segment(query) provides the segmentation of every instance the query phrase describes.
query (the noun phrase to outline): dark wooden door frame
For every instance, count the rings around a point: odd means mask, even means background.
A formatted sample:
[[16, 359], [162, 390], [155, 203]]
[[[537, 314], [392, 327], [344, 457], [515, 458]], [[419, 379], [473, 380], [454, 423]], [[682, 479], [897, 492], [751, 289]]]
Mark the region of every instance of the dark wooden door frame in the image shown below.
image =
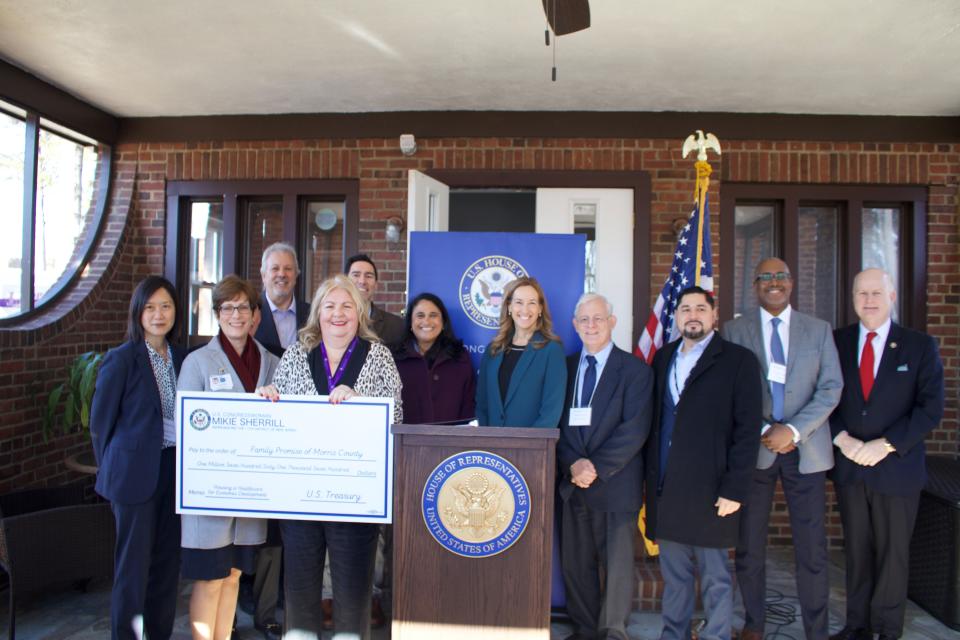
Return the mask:
[[633, 233], [633, 312], [632, 345], [636, 345], [647, 319], [650, 309], [650, 228], [652, 188], [648, 172], [561, 170], [552, 171], [542, 170], [427, 170], [426, 174], [452, 188], [582, 188], [633, 189], [634, 226]]

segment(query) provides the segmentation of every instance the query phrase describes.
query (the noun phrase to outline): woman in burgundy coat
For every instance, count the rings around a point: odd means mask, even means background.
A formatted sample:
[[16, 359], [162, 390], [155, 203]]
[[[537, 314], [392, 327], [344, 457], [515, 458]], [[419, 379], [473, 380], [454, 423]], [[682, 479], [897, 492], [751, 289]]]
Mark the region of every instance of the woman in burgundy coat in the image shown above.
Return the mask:
[[394, 355], [403, 385], [402, 394], [405, 422], [415, 424], [462, 421], [475, 417], [475, 397], [476, 373], [462, 342], [455, 337], [448, 313], [442, 301], [432, 293], [421, 293], [409, 302], [405, 316], [406, 338]]

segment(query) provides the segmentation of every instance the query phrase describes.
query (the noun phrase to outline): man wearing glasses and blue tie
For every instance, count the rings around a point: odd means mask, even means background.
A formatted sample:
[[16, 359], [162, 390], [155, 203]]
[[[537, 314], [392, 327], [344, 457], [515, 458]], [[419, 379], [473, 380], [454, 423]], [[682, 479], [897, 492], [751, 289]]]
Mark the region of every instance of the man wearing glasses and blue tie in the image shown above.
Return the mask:
[[794, 286], [788, 265], [778, 258], [766, 258], [756, 268], [754, 286], [760, 307], [725, 324], [720, 332], [725, 339], [753, 350], [762, 368], [763, 423], [756, 425], [762, 437], [749, 497], [744, 506], [736, 557], [736, 572], [745, 607], [745, 626], [739, 637], [744, 640], [761, 640], [764, 636], [765, 612], [765, 556], [769, 515], [778, 478], [783, 486], [789, 512], [795, 552], [797, 588], [806, 638], [813, 640], [827, 640], [829, 583], [825, 520], [825, 475], [834, 464], [829, 422], [830, 414], [839, 402], [843, 383], [839, 362], [829, 323], [791, 309], [790, 298]]
[[625, 621], [631, 609], [634, 579], [633, 544], [642, 496], [643, 460], [640, 453], [650, 431], [652, 416], [653, 372], [643, 361], [616, 347], [610, 339], [617, 319], [607, 298], [591, 292], [580, 297], [572, 322], [584, 346], [581, 352], [568, 357], [568, 386], [557, 451], [561, 472], [559, 491], [563, 501], [561, 547], [563, 573], [567, 592], [567, 608], [576, 629], [570, 638], [626, 640]]

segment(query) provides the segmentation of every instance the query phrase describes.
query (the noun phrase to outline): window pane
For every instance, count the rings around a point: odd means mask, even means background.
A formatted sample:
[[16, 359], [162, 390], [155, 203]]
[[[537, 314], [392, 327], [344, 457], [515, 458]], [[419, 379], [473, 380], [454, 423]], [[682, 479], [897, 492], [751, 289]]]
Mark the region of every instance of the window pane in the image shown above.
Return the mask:
[[760, 260], [775, 254], [775, 226], [776, 210], [773, 205], [737, 205], [735, 209], [735, 261], [733, 278], [734, 294], [734, 318], [757, 308], [758, 304], [753, 288], [753, 272]]
[[262, 252], [268, 246], [283, 239], [282, 216], [282, 197], [271, 197], [264, 199], [241, 199], [238, 206], [245, 229], [245, 236], [247, 240], [246, 255], [247, 262], [243, 276], [251, 282], [259, 291], [262, 285], [262, 279], [260, 275]]
[[[899, 208], [872, 207], [864, 207], [862, 211], [862, 268], [880, 268], [888, 273], [898, 292], [902, 291], [900, 275], [900, 246], [901, 212]], [[893, 321], [899, 321], [901, 300], [899, 296], [892, 312]]]
[[596, 292], [597, 287], [596, 282], [597, 245], [596, 238], [597, 214], [597, 203], [577, 203], [573, 205], [574, 225], [574, 233], [586, 235], [585, 252], [584, 293]]
[[22, 235], [24, 157], [25, 135], [25, 122], [0, 112], [0, 220], [3, 220], [4, 229], [0, 236], [0, 318], [18, 314], [20, 310]]
[[97, 159], [97, 151], [93, 145], [78, 143], [42, 128], [39, 134], [39, 148], [37, 185], [34, 278], [34, 298], [39, 301], [62, 277], [70, 277], [82, 258], [80, 252], [82, 241], [93, 218], [92, 207]]
[[342, 271], [345, 202], [309, 201], [306, 205], [305, 233], [301, 235], [305, 245], [302, 249], [302, 276], [307, 303], [311, 302], [313, 293], [324, 279]]
[[837, 305], [838, 239], [839, 211], [836, 206], [800, 206], [798, 213], [799, 264], [791, 266], [794, 278], [799, 310], [822, 319], [837, 327]]
[[212, 306], [212, 289], [223, 276], [223, 208], [221, 202], [192, 202], [190, 211], [189, 295], [190, 299], [189, 332], [191, 336], [214, 336], [218, 327]]

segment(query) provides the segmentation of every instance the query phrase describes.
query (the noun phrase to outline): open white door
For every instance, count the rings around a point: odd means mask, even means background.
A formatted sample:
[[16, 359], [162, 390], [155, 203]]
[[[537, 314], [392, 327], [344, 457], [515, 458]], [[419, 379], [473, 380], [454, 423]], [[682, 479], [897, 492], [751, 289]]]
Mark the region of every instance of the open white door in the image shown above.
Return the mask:
[[[632, 352], [633, 302], [633, 238], [634, 218], [632, 189], [563, 189], [537, 188], [536, 209], [536, 233], [574, 233], [575, 228], [591, 227], [595, 228], [595, 242], [592, 248], [593, 276], [589, 289], [605, 296], [613, 305], [617, 321], [613, 334], [613, 342], [624, 351]], [[554, 322], [571, 322], [570, 318], [554, 318]], [[588, 268], [588, 283], [591, 275]]]
[[409, 261], [410, 231], [449, 231], [449, 186], [416, 170], [408, 170], [408, 206], [406, 228], [407, 226], [407, 262], [406, 266], [407, 282], [407, 287], [409, 290]]

